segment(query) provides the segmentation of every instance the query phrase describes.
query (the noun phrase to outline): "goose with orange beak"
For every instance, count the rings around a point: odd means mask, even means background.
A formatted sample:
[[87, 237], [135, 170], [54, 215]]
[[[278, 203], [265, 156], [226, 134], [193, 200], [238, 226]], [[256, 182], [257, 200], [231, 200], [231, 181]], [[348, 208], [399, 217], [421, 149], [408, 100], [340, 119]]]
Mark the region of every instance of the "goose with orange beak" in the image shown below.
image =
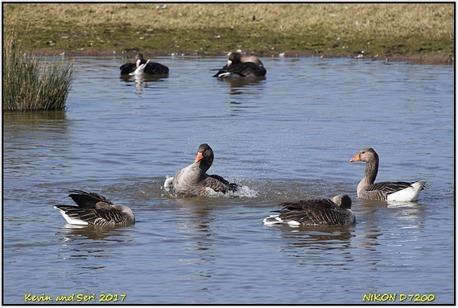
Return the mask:
[[385, 201], [394, 201], [407, 202], [416, 201], [419, 195], [420, 191], [424, 189], [426, 181], [408, 182], [384, 182], [374, 183], [378, 172], [379, 157], [373, 148], [365, 148], [356, 154], [349, 162], [356, 162], [361, 161], [366, 163], [365, 174], [361, 181], [359, 183], [357, 189], [357, 194], [358, 198]]
[[167, 179], [164, 185], [171, 193], [180, 196], [205, 196], [216, 192], [225, 194], [229, 192], [233, 192], [237, 190], [237, 184], [231, 183], [218, 175], [208, 175], [207, 172], [214, 160], [214, 156], [212, 148], [207, 144], [201, 144], [198, 149], [194, 162], [190, 165], [178, 171], [172, 180]]

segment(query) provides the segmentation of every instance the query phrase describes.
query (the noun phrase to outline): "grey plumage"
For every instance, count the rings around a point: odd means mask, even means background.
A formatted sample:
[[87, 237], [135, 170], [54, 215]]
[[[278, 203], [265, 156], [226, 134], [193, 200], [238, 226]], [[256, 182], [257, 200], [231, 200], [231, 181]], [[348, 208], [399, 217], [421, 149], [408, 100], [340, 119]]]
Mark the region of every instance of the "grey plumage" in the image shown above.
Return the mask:
[[214, 156], [213, 151], [208, 144], [201, 144], [198, 149], [194, 163], [178, 171], [174, 177], [168, 190], [173, 194], [187, 196], [197, 196], [208, 195], [208, 189], [218, 192], [225, 193], [237, 191], [237, 184], [231, 183], [220, 176], [216, 175], [209, 175], [206, 173], [213, 163]]
[[364, 148], [355, 155], [349, 162], [356, 162], [361, 161], [366, 163], [364, 178], [358, 183], [357, 192], [359, 198], [384, 201], [415, 201], [426, 183], [426, 181], [408, 182], [403, 182], [399, 181], [395, 182], [384, 182], [374, 183], [377, 176], [379, 164], [379, 157], [373, 148]]

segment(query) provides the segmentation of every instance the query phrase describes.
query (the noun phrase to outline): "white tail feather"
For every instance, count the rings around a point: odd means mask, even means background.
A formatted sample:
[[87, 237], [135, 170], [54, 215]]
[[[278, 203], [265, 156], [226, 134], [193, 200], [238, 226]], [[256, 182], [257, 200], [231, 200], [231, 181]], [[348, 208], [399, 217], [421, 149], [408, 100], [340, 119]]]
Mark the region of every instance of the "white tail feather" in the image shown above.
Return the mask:
[[279, 215], [270, 215], [270, 216], [265, 218], [263, 221], [264, 225], [269, 225], [282, 224], [283, 222]]
[[418, 181], [414, 183], [412, 183], [409, 187], [392, 194], [388, 195], [387, 200], [388, 201], [394, 201], [407, 202], [416, 201], [418, 197], [419, 194], [423, 188], [426, 183], [426, 181]]
[[[77, 225], [88, 225], [88, 223], [84, 221], [78, 219], [74, 219], [74, 218], [68, 216], [63, 210], [59, 209], [62, 215], [67, 222], [68, 224]], [[57, 208], [56, 206], [55, 208]]]

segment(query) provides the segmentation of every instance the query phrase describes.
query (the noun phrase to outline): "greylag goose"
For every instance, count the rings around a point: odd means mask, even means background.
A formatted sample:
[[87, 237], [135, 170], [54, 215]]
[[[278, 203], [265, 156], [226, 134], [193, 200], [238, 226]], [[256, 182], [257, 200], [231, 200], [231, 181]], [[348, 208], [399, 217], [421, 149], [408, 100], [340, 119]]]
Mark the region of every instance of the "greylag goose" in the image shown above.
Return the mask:
[[359, 198], [385, 201], [396, 201], [405, 202], [416, 201], [420, 192], [424, 187], [427, 181], [407, 182], [384, 182], [374, 183], [378, 172], [379, 160], [378, 154], [371, 148], [364, 148], [349, 161], [353, 162], [361, 161], [366, 163], [365, 171], [365, 175], [359, 183], [357, 189], [357, 195]]
[[135, 218], [131, 209], [125, 206], [119, 205], [115, 205], [110, 201], [104, 197], [96, 193], [77, 190], [72, 190], [69, 195], [78, 206], [62, 205], [55, 205], [55, 208], [59, 209], [62, 215], [69, 224], [80, 225], [111, 226], [127, 226], [135, 224]]
[[217, 175], [209, 175], [206, 173], [213, 163], [214, 157], [212, 148], [207, 144], [201, 144], [198, 149], [196, 158], [192, 164], [178, 171], [172, 180], [167, 179], [164, 185], [172, 193], [177, 195], [192, 196], [201, 196], [208, 195], [208, 188], [215, 192], [227, 193], [228, 192], [233, 192], [237, 190], [237, 184], [233, 183], [230, 183], [222, 177]]
[[145, 60], [142, 53], [138, 53], [135, 58], [136, 62], [134, 63], [128, 63], [124, 64], [120, 67], [121, 75], [140, 75], [144, 74], [155, 75], [168, 75], [169, 71], [168, 67], [164, 65], [150, 60]]
[[322, 199], [302, 200], [295, 202], [290, 202], [282, 203], [281, 205], [284, 209], [277, 211], [281, 214], [271, 215], [263, 220], [264, 225], [286, 224], [293, 227], [309, 225], [351, 225], [356, 223], [356, 219], [351, 209], [351, 198], [347, 195], [338, 195], [328, 199]]
[[233, 76], [248, 77], [265, 77], [267, 71], [261, 61], [258, 57], [254, 56], [243, 55], [239, 50], [235, 52], [230, 52], [228, 55], [228, 60], [226, 65], [216, 73], [213, 77], [224, 78]]

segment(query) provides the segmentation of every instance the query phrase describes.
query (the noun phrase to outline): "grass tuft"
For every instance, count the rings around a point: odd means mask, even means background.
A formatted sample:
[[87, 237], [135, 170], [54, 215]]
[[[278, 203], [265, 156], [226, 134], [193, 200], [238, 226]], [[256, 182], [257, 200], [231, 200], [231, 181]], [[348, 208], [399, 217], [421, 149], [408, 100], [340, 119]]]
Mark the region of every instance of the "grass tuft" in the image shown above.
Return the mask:
[[3, 111], [39, 111], [64, 110], [67, 96], [70, 90], [74, 76], [73, 63], [66, 63], [62, 60], [55, 62], [44, 61], [32, 56], [28, 56], [21, 51], [21, 47], [17, 40], [15, 33], [11, 31], [4, 36], [3, 59]]

